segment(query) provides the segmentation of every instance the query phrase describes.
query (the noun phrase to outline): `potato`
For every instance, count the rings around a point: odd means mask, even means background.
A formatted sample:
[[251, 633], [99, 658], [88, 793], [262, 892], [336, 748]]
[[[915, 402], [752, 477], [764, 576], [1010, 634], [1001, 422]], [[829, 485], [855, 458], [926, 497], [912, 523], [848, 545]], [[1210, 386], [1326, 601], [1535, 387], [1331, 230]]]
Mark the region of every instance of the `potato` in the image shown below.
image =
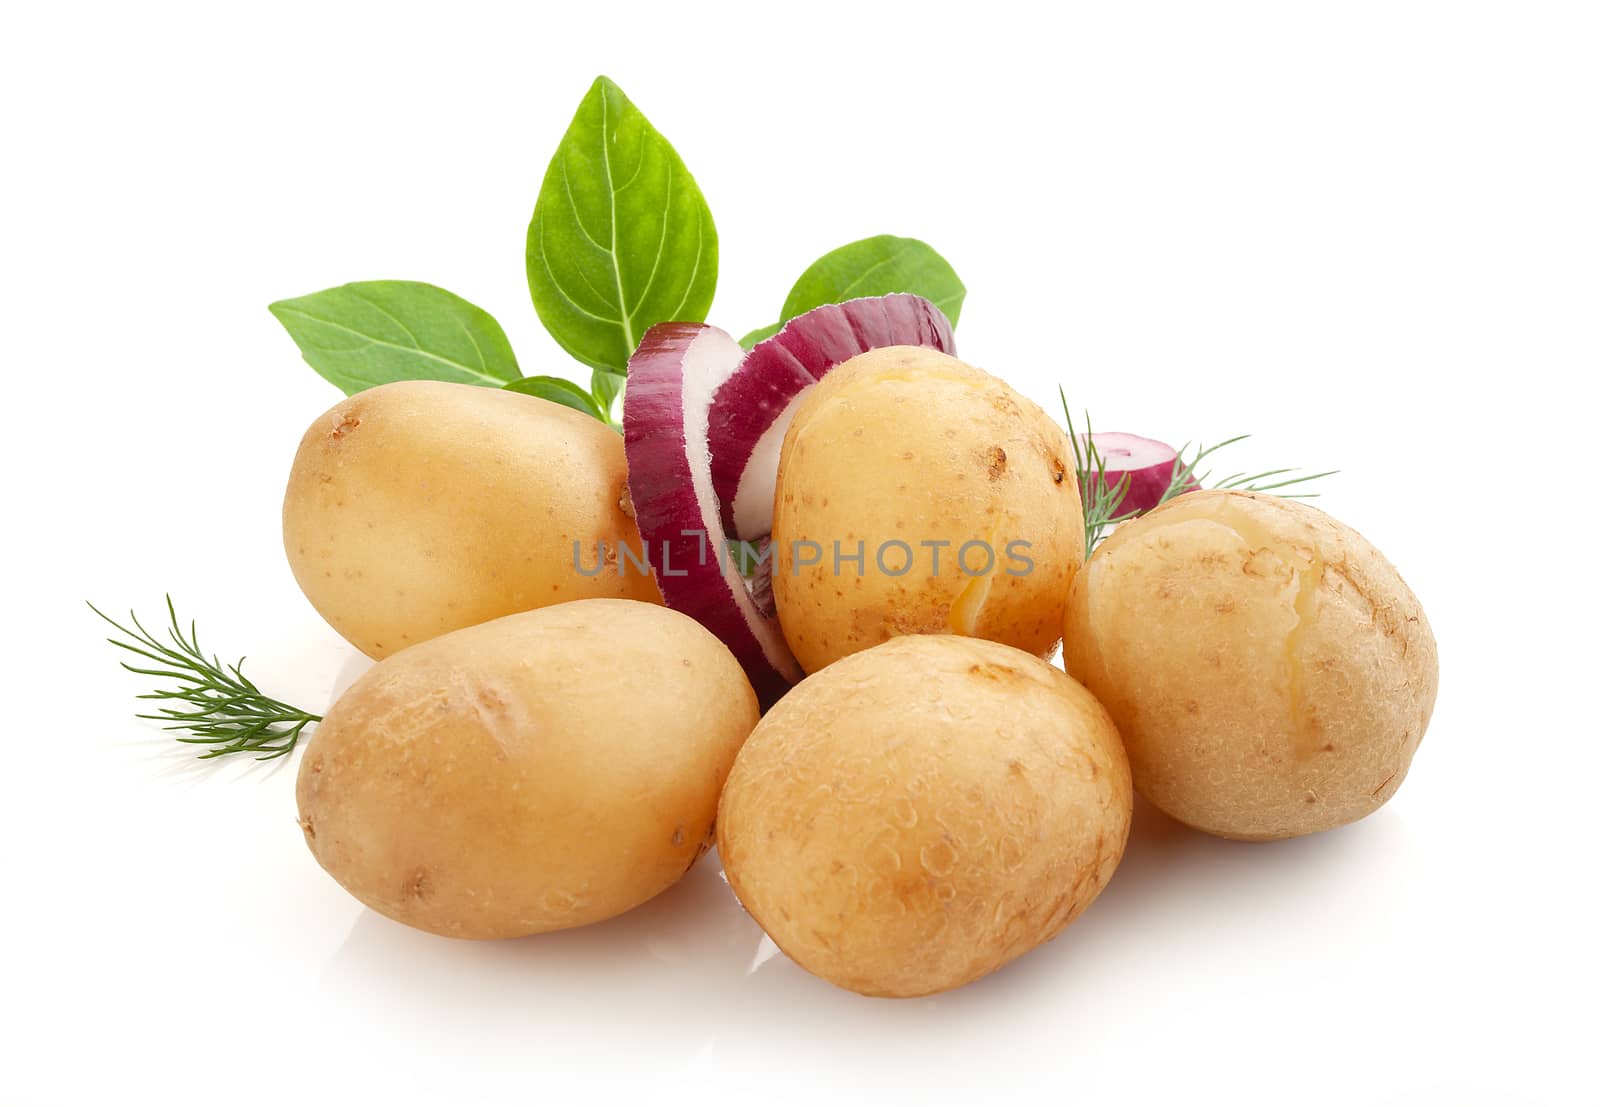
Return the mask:
[[754, 693], [729, 650], [692, 619], [658, 606], [601, 598], [514, 615], [432, 639], [378, 663], [343, 695], [313, 735], [300, 768], [297, 791], [301, 828], [317, 861], [362, 903], [396, 921], [438, 934], [466, 938], [504, 938], [582, 925], [623, 913], [675, 883], [709, 846], [719, 790], [736, 753], [759, 716]]
[[1090, 694], [1059, 670], [1018, 649], [980, 640], [949, 636], [904, 636], [846, 658], [803, 681], [767, 713], [740, 753], [721, 796], [718, 844], [728, 881], [745, 907], [782, 950], [804, 968], [850, 990], [870, 995], [917, 996], [950, 989], [977, 979], [1053, 937], [1095, 899], [1119, 863], [1131, 820], [1131, 788], [1127, 761], [1110, 718]]
[[1059, 640], [1067, 586], [1083, 562], [1083, 521], [1070, 442], [1044, 412], [1000, 380], [946, 355], [920, 347], [885, 347], [862, 354], [833, 370], [802, 400], [782, 445], [774, 514], [772, 584], [781, 626], [795, 657], [807, 672], [900, 634], [951, 633], [995, 640], [1047, 657]]
[[1127, 746], [1137, 789], [1153, 804], [1184, 823], [1223, 837], [1253, 840], [1286, 838], [1341, 826], [1375, 811], [1397, 791], [1426, 728], [1438, 687], [1437, 649], [1422, 607], [1392, 566], [1360, 534], [1314, 508], [1289, 500], [1242, 492], [1192, 492], [1120, 528], [1100, 546], [1072, 587], [1064, 644], [1066, 665], [1109, 709]]
[[282, 509], [285, 546], [296, 579], [312, 604], [337, 632], [369, 656], [380, 659], [415, 642], [511, 613], [576, 599], [611, 597], [660, 602], [654, 579], [617, 553], [624, 542], [637, 558], [643, 547], [625, 507], [626, 470], [620, 436], [591, 417], [531, 396], [461, 384], [413, 381], [380, 386], [343, 400], [315, 422], [300, 443]]

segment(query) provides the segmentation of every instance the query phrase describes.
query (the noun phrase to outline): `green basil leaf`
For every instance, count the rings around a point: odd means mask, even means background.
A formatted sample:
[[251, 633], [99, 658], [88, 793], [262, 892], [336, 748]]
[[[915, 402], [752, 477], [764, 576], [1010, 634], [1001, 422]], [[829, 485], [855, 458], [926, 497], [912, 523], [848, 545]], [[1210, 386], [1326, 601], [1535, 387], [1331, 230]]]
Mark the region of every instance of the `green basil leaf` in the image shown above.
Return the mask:
[[787, 320], [819, 306], [867, 296], [907, 293], [917, 294], [934, 303], [956, 325], [966, 290], [950, 264], [929, 245], [917, 239], [881, 235], [853, 242], [832, 251], [815, 261], [797, 281], [784, 305], [781, 318]]
[[950, 264], [929, 245], [919, 240], [888, 235], [881, 235], [853, 242], [829, 252], [808, 267], [790, 291], [778, 323], [749, 332], [739, 342], [747, 349], [776, 333], [789, 319], [823, 305], [864, 297], [903, 293], [920, 295], [940, 308], [954, 326], [958, 320], [966, 289]]
[[703, 321], [711, 305], [717, 276], [718, 240], [710, 211], [696, 183], [673, 148], [613, 82], [601, 76], [584, 97], [547, 170], [527, 232], [526, 263], [530, 292], [539, 317], [560, 346], [588, 366], [622, 372], [645, 329], [667, 320]]
[[578, 385], [568, 380], [550, 376], [533, 376], [515, 380], [504, 386], [505, 390], [533, 396], [563, 405], [606, 422], [608, 418], [600, 412], [593, 397]]
[[602, 369], [595, 369], [591, 377], [591, 390], [594, 400], [606, 419], [611, 421], [616, 398], [624, 388], [625, 375]]
[[742, 347], [747, 350], [751, 349], [754, 345], [774, 335], [785, 325], [781, 322], [756, 329], [748, 333], [739, 340]]
[[521, 376], [514, 355], [502, 328], [487, 312], [443, 289], [425, 283], [408, 281], [356, 282], [268, 305], [269, 309], [290, 334], [313, 369], [348, 394], [393, 381], [423, 379], [498, 386]]

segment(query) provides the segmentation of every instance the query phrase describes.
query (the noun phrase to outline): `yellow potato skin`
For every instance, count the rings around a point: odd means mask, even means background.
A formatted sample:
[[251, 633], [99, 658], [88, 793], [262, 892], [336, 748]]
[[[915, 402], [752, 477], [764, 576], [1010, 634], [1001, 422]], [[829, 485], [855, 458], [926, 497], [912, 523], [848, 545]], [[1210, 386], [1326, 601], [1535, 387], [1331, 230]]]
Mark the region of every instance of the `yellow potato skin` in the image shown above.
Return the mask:
[[764, 717], [739, 754], [719, 804], [718, 846], [729, 883], [745, 907], [784, 952], [805, 969], [842, 987], [867, 995], [905, 997], [939, 992], [973, 981], [1052, 938], [1094, 900], [1111, 876], [1124, 849], [1132, 812], [1129, 768], [1112, 722], [1092, 696], [1063, 672], [1018, 649], [982, 640], [942, 635], [901, 637], [840, 660], [797, 686]]
[[[834, 369], [803, 398], [782, 444], [775, 501], [773, 593], [785, 639], [807, 673], [900, 634], [954, 633], [998, 641], [1047, 657], [1058, 643], [1067, 587], [1084, 560], [1082, 514], [1070, 441], [1041, 409], [995, 377], [942, 353], [917, 347], [887, 347], [864, 353]], [[879, 570], [875, 551], [889, 540], [904, 541], [915, 555], [909, 572], [895, 577]], [[971, 575], [958, 569], [959, 546], [973, 540], [989, 543], [997, 558], [989, 574], [979, 575], [984, 558], [976, 547], [970, 555]], [[848, 553], [865, 541], [865, 575], [848, 564], [836, 575], [831, 557], [835, 540]], [[791, 556], [798, 542], [816, 542], [825, 550], [821, 564], [800, 567]], [[1009, 541], [1030, 542], [1031, 572], [1006, 557]], [[892, 571], [904, 564], [904, 552], [891, 549], [885, 562]], [[923, 542], [950, 542], [938, 555]]]
[[1071, 588], [1064, 638], [1065, 667], [1105, 704], [1125, 741], [1138, 791], [1160, 809], [1190, 826], [1230, 839], [1271, 840], [1318, 832], [1358, 820], [1387, 802], [1402, 782], [1431, 715], [1438, 684], [1437, 647], [1422, 607], [1391, 564], [1357, 532], [1315, 508], [1293, 501], [1244, 492], [1191, 492], [1120, 528], [1099, 547]]
[[634, 521], [625, 512], [626, 468], [620, 436], [591, 417], [536, 397], [454, 383], [406, 381], [366, 390], [337, 404], [312, 424], [304, 436], [291, 470], [283, 506], [284, 544], [294, 576], [311, 603], [338, 633], [376, 659], [438, 635], [511, 613], [578, 599], [608, 597], [660, 602], [654, 579], [630, 567], [620, 575], [613, 564], [594, 577], [574, 569], [573, 541], [581, 542], [584, 568], [595, 567], [599, 541], [612, 559], [623, 541], [636, 553], [642, 549]]
[[433, 639], [379, 662], [341, 697], [311, 738], [296, 782], [299, 816], [306, 841], [321, 866], [367, 907], [409, 926], [450, 937], [485, 939], [513, 937], [592, 923], [624, 912], [674, 884], [710, 845], [718, 794], [738, 749], [759, 717], [756, 697], [732, 653], [692, 619], [662, 607], [624, 600], [586, 600], [510, 616]]

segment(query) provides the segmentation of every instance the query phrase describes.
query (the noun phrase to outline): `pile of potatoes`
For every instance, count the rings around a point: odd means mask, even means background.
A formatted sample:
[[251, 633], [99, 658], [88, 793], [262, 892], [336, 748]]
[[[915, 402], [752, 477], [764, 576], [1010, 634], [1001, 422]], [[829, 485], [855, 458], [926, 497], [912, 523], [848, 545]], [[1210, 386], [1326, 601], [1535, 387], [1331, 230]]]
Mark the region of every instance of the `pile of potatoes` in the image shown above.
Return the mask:
[[[1437, 685], [1437, 651], [1421, 606], [1383, 556], [1351, 529], [1300, 503], [1240, 492], [1192, 492], [1118, 529], [1086, 560], [1072, 443], [1045, 413], [995, 378], [940, 353], [894, 348], [866, 353], [830, 373], [803, 401], [782, 443], [772, 540], [1028, 538], [1035, 570], [1025, 575], [918, 570], [885, 580], [779, 566], [772, 587], [784, 636], [809, 675], [765, 714], [730, 651], [698, 622], [664, 607], [648, 574], [576, 572], [575, 545], [591, 560], [630, 542], [636, 550], [620, 436], [592, 418], [526, 395], [425, 381], [385, 385], [346, 399], [310, 427], [294, 463], [283, 510], [286, 551], [299, 584], [326, 621], [377, 663], [338, 700], [310, 741], [297, 778], [300, 825], [318, 863], [372, 910], [425, 931], [461, 938], [504, 938], [582, 925], [627, 911], [674, 884], [714, 842], [737, 899], [786, 954], [807, 970], [863, 995], [919, 996], [971, 982], [1055, 936], [1093, 901], [1114, 874], [1128, 837], [1134, 788], [1173, 818], [1221, 837], [1263, 841], [1320, 831], [1369, 815], [1398, 789], [1427, 724]], [[1066, 672], [1047, 663], [1060, 643]]]

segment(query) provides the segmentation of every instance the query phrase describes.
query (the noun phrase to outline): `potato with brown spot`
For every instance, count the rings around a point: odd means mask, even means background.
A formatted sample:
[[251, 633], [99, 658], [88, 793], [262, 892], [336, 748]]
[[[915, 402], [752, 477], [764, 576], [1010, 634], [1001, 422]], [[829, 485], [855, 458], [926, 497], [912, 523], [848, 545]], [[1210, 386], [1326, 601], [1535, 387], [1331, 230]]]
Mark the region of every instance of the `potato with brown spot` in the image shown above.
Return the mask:
[[995, 640], [1047, 657], [1058, 642], [1067, 586], [1083, 562], [1083, 523], [1070, 442], [1048, 415], [998, 379], [950, 356], [920, 347], [886, 347], [863, 353], [833, 370], [802, 399], [781, 449], [773, 525], [773, 590], [784, 637], [807, 673], [895, 636], [916, 633], [951, 633]]
[[301, 825], [315, 859], [359, 901], [394, 920], [434, 933], [463, 938], [513, 937], [591, 923], [624, 912], [674, 884], [710, 844], [719, 791], [738, 749], [758, 719], [757, 700], [741, 668], [726, 647], [692, 619], [662, 607], [623, 600], [588, 600], [517, 614], [436, 638], [382, 660], [340, 697], [310, 741], [296, 785]]
[[744, 906], [781, 949], [804, 968], [847, 989], [874, 996], [918, 996], [950, 989], [977, 979], [1052, 938], [1095, 899], [1119, 863], [1132, 815], [1129, 768], [1112, 722], [1090, 694], [1059, 670], [1018, 649], [978, 639], [942, 635], [901, 637], [841, 660], [803, 681], [768, 712], [739, 754], [718, 808], [718, 844], [728, 881]]
[[1360, 819], [1384, 804], [1401, 784], [1431, 716], [1438, 683], [1437, 649], [1423, 608], [1394, 568], [1363, 536], [1319, 510], [1294, 501], [1244, 492], [1206, 491], [1187, 494], [1118, 529], [1100, 546], [1072, 587], [1063, 643], [1067, 669], [1107, 706], [1126, 744], [1137, 788], [1151, 802], [1181, 822], [1223, 837], [1253, 840], [1280, 839], [1324, 830]]
[[446, 632], [519, 611], [577, 599], [608, 597], [660, 602], [653, 577], [616, 563], [620, 543], [639, 554], [641, 542], [626, 503], [626, 468], [620, 436], [591, 417], [531, 396], [461, 384], [409, 380], [374, 388], [345, 399], [314, 422], [301, 441], [282, 506], [284, 542], [293, 573], [307, 597], [334, 629], [367, 655], [378, 658]]

